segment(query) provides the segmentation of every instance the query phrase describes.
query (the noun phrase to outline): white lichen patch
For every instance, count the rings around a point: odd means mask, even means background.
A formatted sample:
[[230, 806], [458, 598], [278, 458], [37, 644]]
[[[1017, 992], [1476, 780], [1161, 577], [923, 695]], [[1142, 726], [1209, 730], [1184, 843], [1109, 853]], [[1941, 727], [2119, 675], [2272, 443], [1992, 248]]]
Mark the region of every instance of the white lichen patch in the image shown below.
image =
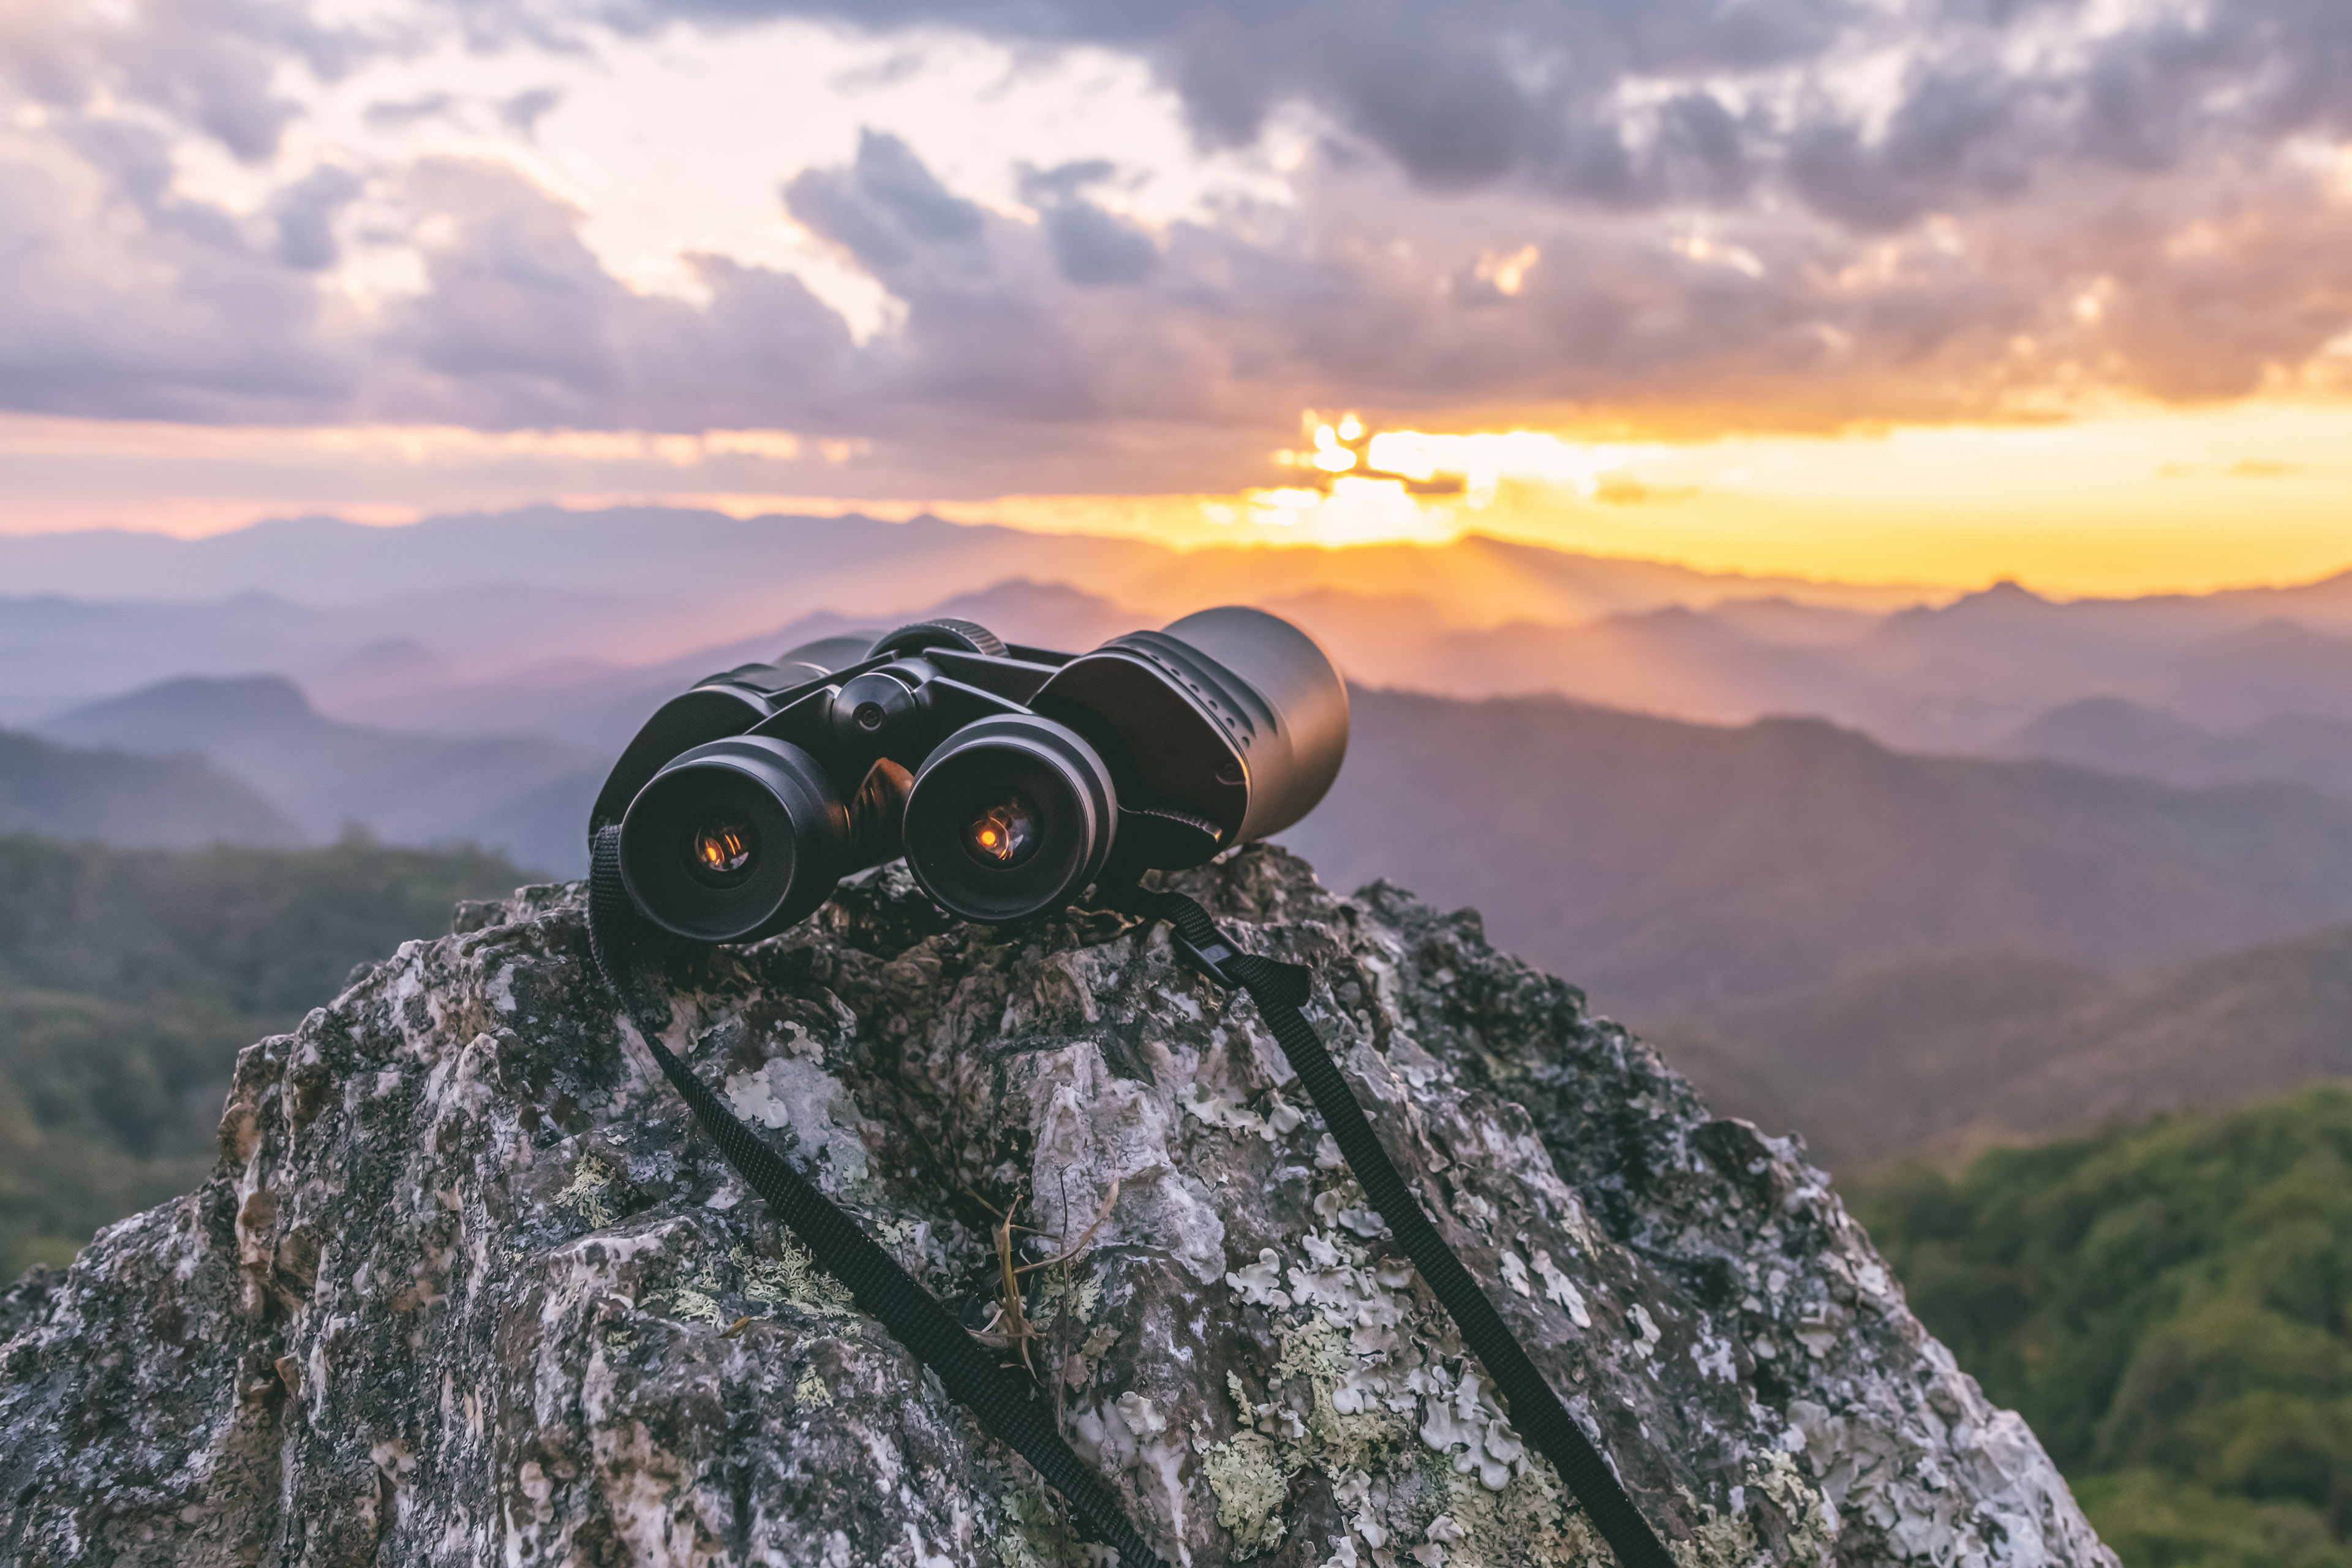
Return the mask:
[[1444, 1457], [1458, 1474], [1475, 1474], [1487, 1489], [1498, 1492], [1528, 1468], [1525, 1447], [1494, 1397], [1486, 1379], [1465, 1363], [1453, 1390], [1445, 1392], [1441, 1379], [1432, 1379], [1434, 1396], [1423, 1405], [1424, 1417], [1418, 1433], [1423, 1442]]
[[1546, 1298], [1567, 1310], [1572, 1322], [1579, 1328], [1591, 1328], [1591, 1320], [1583, 1296], [1575, 1284], [1554, 1262], [1549, 1251], [1538, 1249], [1533, 1255], [1535, 1272], [1543, 1282]]
[[614, 1216], [606, 1196], [617, 1173], [598, 1156], [591, 1154], [582, 1159], [568, 1185], [553, 1195], [552, 1202], [557, 1207], [570, 1209], [593, 1229], [600, 1229], [614, 1223]]
[[1741, 1484], [1731, 1489], [1735, 1510], [1727, 1513], [1702, 1504], [1694, 1510], [1699, 1521], [1687, 1539], [1668, 1543], [1679, 1568], [1742, 1568], [1765, 1561], [1774, 1545], [1758, 1531], [1751, 1497], [1769, 1503], [1787, 1534], [1785, 1547], [1772, 1559], [1798, 1565], [1827, 1562], [1840, 1534], [1837, 1510], [1808, 1482], [1789, 1453], [1775, 1449], [1747, 1469]]
[[772, 1306], [784, 1302], [818, 1317], [855, 1318], [855, 1297], [848, 1288], [817, 1266], [812, 1254], [787, 1236], [782, 1242], [778, 1258], [761, 1258], [740, 1247], [732, 1251], [729, 1258], [744, 1275], [743, 1296]]
[[1211, 1193], [1198, 1177], [1182, 1169], [1171, 1150], [1171, 1134], [1180, 1116], [1171, 1091], [1113, 1075], [1097, 1043], [1088, 1039], [1060, 1051], [1025, 1057], [1011, 1076], [1011, 1089], [1028, 1099], [1035, 1143], [1028, 1188], [1043, 1245], [1061, 1253], [1084, 1241], [1089, 1247], [1144, 1247], [1165, 1251], [1204, 1285], [1224, 1272], [1224, 1227]]
[[1244, 1304], [1286, 1307], [1292, 1304], [1292, 1298], [1280, 1289], [1281, 1265], [1279, 1254], [1271, 1247], [1261, 1250], [1258, 1260], [1237, 1270], [1229, 1271], [1224, 1277], [1225, 1284], [1238, 1293]]
[[1184, 1115], [1241, 1135], [1255, 1136], [1271, 1142], [1275, 1134], [1265, 1119], [1249, 1109], [1244, 1099], [1226, 1090], [1212, 1090], [1196, 1082], [1185, 1084], [1178, 1100]]
[[1327, 1226], [1343, 1227], [1360, 1237], [1370, 1239], [1380, 1237], [1386, 1230], [1386, 1225], [1378, 1213], [1371, 1208], [1360, 1186], [1351, 1178], [1318, 1193], [1310, 1204], [1315, 1215]]
[[1236, 1559], [1253, 1558], [1283, 1539], [1288, 1526], [1277, 1516], [1288, 1489], [1288, 1475], [1275, 1442], [1257, 1432], [1247, 1432], [1212, 1446], [1204, 1468], [1207, 1480], [1218, 1502], [1216, 1519], [1233, 1536]]
[[795, 1384], [793, 1393], [796, 1406], [804, 1409], [812, 1409], [835, 1404], [833, 1392], [814, 1365], [803, 1368]]

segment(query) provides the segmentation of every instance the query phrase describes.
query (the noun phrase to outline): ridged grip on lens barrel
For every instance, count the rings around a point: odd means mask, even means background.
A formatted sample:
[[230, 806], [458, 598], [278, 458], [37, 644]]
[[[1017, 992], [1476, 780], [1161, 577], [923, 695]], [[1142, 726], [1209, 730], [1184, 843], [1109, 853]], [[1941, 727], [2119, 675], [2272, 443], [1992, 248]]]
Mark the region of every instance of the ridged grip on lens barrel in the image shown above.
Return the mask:
[[[829, 895], [852, 861], [849, 815], [816, 760], [800, 748], [770, 737], [737, 736], [698, 746], [672, 760], [635, 795], [622, 823], [620, 869], [629, 894], [648, 920], [675, 934], [705, 943], [746, 941], [786, 928], [814, 911]], [[695, 874], [687, 844], [697, 823], [713, 813], [747, 822], [753, 834], [753, 862], [742, 880], [722, 885]]]
[[[1109, 771], [1095, 750], [1076, 733], [1057, 722], [1032, 715], [1008, 715], [978, 721], [959, 730], [929, 758], [915, 777], [905, 809], [905, 846], [909, 870], [936, 902], [962, 919], [993, 924], [1027, 918], [1066, 903], [1098, 876], [1112, 848], [1118, 806]], [[976, 809], [1008, 791], [1024, 795], [1038, 811], [1042, 837], [1037, 848], [1016, 866], [986, 865], [968, 852], [964, 835]]]
[[1302, 630], [1281, 617], [1244, 606], [1223, 606], [1187, 616], [1158, 632], [1114, 641], [1142, 645], [1184, 669], [1242, 752], [1248, 774], [1248, 799], [1244, 818], [1227, 842], [1261, 839], [1297, 822], [1316, 805], [1331, 786], [1344, 760], [1349, 734], [1349, 708], [1345, 684], [1327, 654]]

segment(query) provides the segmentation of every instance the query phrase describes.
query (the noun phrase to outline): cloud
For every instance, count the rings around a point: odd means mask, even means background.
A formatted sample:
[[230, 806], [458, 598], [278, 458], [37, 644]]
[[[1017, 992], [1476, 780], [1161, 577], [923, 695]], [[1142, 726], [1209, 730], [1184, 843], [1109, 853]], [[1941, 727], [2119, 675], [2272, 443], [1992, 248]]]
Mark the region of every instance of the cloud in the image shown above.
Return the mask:
[[[845, 154], [761, 175], [802, 250], [700, 248], [652, 285], [598, 249], [591, 196], [550, 189], [557, 156], [348, 152], [288, 132], [317, 98], [297, 89], [418, 48], [430, 26], [365, 35], [263, 0], [150, 0], [111, 25], [66, 8], [11, 12], [0, 68], [21, 114], [0, 143], [0, 406], [205, 423], [383, 421], [509, 430], [784, 430], [864, 446], [856, 465], [950, 491], [1226, 487], [1265, 479], [1301, 407], [1360, 406], [1423, 421], [1553, 417], [1685, 432], [2048, 415], [2106, 391], [2213, 400], [2313, 374], [2352, 324], [2352, 180], [2325, 154], [2352, 130], [2352, 10], [2336, 0], [2215, 0], [2198, 11], [2147, 4], [2089, 12], [1983, 0], [1650, 1], [1308, 0], [1299, 6], [982, 5], [467, 7], [463, 35], [509, 60], [507, 84], [417, 90], [414, 75], [347, 108], [377, 138], [562, 135], [557, 47], [598, 47], [590, 21], [740, 28], [783, 11], [877, 30], [951, 27], [1036, 47], [1083, 45], [1148, 59], [1202, 144], [1249, 147], [1280, 126], [1279, 195], [1217, 187], [1175, 216], [1134, 205], [1150, 172], [1097, 155], [1076, 125], [1068, 162], [986, 181], [877, 123]], [[811, 284], [814, 253], [889, 304], [859, 333]], [[927, 68], [914, 45], [845, 93], [881, 92]]]
[[176, 191], [165, 137], [139, 124], [69, 123], [59, 136], [0, 140], [0, 248], [7, 273], [0, 292], [0, 401], [17, 410], [218, 423], [308, 417], [342, 404], [358, 371], [299, 254], [317, 237], [305, 233], [299, 201], [289, 214], [294, 265], [280, 258], [278, 225], [253, 222]]
[[449, 118], [459, 107], [457, 96], [443, 90], [420, 94], [403, 100], [382, 100], [370, 105], [364, 112], [364, 119], [370, 129], [380, 132], [399, 131], [428, 121]]
[[299, 104], [278, 89], [278, 76], [291, 64], [324, 78], [337, 75], [370, 47], [358, 33], [319, 22], [299, 0], [137, 0], [122, 9], [69, 5], [22, 5], [0, 21], [0, 75], [28, 100], [71, 113], [100, 92], [172, 117], [217, 142], [241, 160], [258, 161], [275, 152], [284, 131], [299, 114]]
[[1083, 200], [1059, 202], [1045, 209], [1042, 221], [1062, 278], [1084, 289], [1139, 282], [1149, 276], [1158, 263], [1158, 248], [1148, 232]]
[[499, 119], [506, 127], [526, 137], [534, 136], [540, 121], [562, 104], [564, 95], [561, 89], [542, 86], [513, 94], [499, 105]]

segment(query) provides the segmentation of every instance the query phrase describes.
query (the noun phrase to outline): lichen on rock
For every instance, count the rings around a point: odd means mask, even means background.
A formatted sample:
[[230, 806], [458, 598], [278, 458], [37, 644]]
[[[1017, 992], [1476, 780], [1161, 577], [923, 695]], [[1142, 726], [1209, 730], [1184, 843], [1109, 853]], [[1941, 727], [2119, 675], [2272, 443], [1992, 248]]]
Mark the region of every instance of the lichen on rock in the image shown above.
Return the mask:
[[[104, 1231], [68, 1271], [36, 1271], [0, 1300], [0, 1562], [32, 1564], [709, 1563], [1076, 1568], [1100, 1559], [1032, 1475], [846, 1298], [739, 1183], [619, 1020], [589, 961], [580, 889], [541, 887], [467, 912], [451, 937], [406, 945], [299, 1026], [240, 1056], [215, 1177], [194, 1194]], [[677, 953], [671, 1046], [1036, 1385], [1037, 1394], [1173, 1563], [1425, 1568], [1610, 1561], [1370, 1209], [1253, 1009], [1183, 965], [1162, 931], [1085, 907], [1022, 929], [954, 925], [889, 867], [856, 879], [811, 922], [752, 947]], [[1778, 1563], [2112, 1564], [2028, 1428], [1987, 1401], [1904, 1307], [1900, 1290], [1797, 1142], [1710, 1115], [1684, 1079], [1566, 985], [1490, 949], [1473, 913], [1439, 914], [1385, 884], [1339, 899], [1280, 850], [1252, 848], [1178, 880], [1250, 947], [1315, 969], [1310, 1013], [1409, 1181], [1686, 1568]], [[1009, 1215], [1024, 1295], [1005, 1303], [997, 1232]]]

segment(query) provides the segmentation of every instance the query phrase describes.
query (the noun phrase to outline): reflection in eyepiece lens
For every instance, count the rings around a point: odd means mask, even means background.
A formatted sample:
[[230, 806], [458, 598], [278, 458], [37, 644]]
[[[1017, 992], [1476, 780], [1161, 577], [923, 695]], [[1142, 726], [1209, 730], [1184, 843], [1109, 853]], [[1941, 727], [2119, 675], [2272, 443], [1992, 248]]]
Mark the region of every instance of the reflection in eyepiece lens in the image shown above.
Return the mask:
[[968, 853], [983, 866], [1009, 868], [1022, 864], [1034, 854], [1043, 837], [1038, 811], [1024, 795], [1009, 791], [979, 802], [968, 819], [964, 838]]
[[709, 879], [732, 879], [748, 870], [755, 856], [756, 839], [751, 825], [738, 818], [712, 816], [698, 822], [688, 835], [687, 852], [689, 868]]

